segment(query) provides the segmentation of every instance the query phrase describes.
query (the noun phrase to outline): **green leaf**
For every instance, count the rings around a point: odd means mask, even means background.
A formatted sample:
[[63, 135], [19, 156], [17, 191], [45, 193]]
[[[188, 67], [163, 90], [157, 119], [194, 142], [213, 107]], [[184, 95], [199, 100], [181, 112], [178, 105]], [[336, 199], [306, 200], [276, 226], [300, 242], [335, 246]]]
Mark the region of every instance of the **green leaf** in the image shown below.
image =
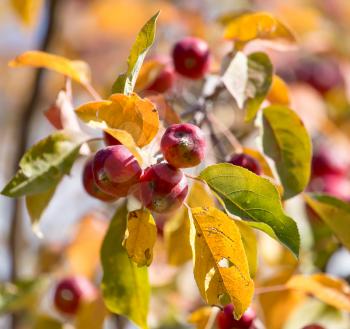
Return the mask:
[[249, 54], [248, 59], [248, 82], [246, 88], [247, 101], [245, 105], [246, 114], [244, 119], [249, 122], [254, 119], [262, 103], [266, 97], [268, 93], [272, 83], [273, 73], [273, 66], [268, 56], [264, 53], [260, 52]]
[[282, 184], [284, 189], [284, 198], [287, 199], [296, 195], [303, 191], [309, 182], [310, 174], [312, 151], [311, 141], [306, 129], [298, 115], [292, 110], [286, 107], [277, 105], [267, 107], [263, 111], [263, 148], [266, 155], [273, 159]]
[[0, 284], [0, 315], [3, 314], [20, 310], [27, 307], [34, 302], [36, 302], [36, 294], [41, 285], [40, 286], [41, 281], [35, 280], [27, 280], [14, 283], [7, 282]]
[[199, 177], [206, 181], [209, 186], [222, 200], [228, 212], [245, 220], [250, 221], [251, 226], [258, 228], [281, 242], [298, 257], [300, 240], [297, 226], [293, 219], [289, 217], [284, 213], [279, 195], [275, 186], [268, 180], [256, 175], [248, 170], [231, 164], [223, 163], [210, 166], [203, 170]]
[[158, 11], [143, 27], [139, 33], [129, 55], [128, 60], [128, 68], [126, 73], [119, 75], [112, 88], [112, 93], [123, 93], [128, 95], [132, 93], [134, 89], [137, 79], [140, 70], [146, 55], [153, 43], [155, 38], [156, 26], [156, 22], [159, 15]]
[[307, 203], [317, 214], [326, 224], [339, 240], [346, 248], [350, 249], [350, 204], [331, 196], [319, 194], [310, 194], [305, 194], [305, 199]]
[[20, 197], [26, 195], [32, 195], [46, 192], [58, 184], [64, 174], [68, 174], [79, 152], [80, 147], [88, 138], [84, 135], [79, 133], [66, 131], [57, 131], [39, 142], [30, 148], [21, 159], [19, 165], [19, 169], [16, 174], [0, 193], [10, 197]]
[[236, 101], [239, 108], [245, 108], [246, 112], [245, 121], [250, 121], [254, 119], [262, 103], [267, 95], [272, 83], [273, 71], [273, 67], [269, 58], [265, 53], [259, 52], [253, 53], [248, 56], [241, 52], [237, 52], [231, 62], [224, 74], [222, 80], [228, 90]]
[[41, 193], [27, 196], [25, 200], [26, 204], [27, 210], [31, 219], [32, 227], [33, 231], [40, 237], [42, 235], [38, 227], [38, 224], [43, 212], [47, 207], [53, 196], [56, 190], [57, 186], [58, 185], [54, 185], [54, 186], [50, 188], [46, 191]]
[[111, 312], [126, 316], [141, 328], [147, 328], [147, 321], [150, 293], [150, 287], [148, 279], [147, 267], [138, 267], [128, 256], [127, 252], [122, 246], [122, 242], [124, 238], [128, 213], [125, 205], [117, 210], [112, 220], [101, 249], [101, 260], [103, 269], [102, 290], [104, 300], [107, 307]]

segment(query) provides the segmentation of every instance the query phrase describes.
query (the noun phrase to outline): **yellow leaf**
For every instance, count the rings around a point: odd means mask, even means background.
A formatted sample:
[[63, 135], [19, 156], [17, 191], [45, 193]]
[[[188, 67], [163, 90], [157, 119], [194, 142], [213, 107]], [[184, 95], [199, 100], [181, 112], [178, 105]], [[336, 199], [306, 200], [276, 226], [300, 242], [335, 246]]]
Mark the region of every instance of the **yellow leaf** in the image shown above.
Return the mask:
[[253, 229], [243, 221], [241, 220], [235, 220], [235, 222], [240, 232], [241, 237], [247, 258], [249, 267], [249, 270], [251, 278], [254, 278], [256, 274], [257, 268], [257, 240], [256, 235]]
[[201, 294], [207, 303], [211, 305], [227, 303], [231, 302], [234, 306], [234, 316], [239, 319], [251, 303], [254, 292], [254, 284], [250, 277], [248, 263], [241, 237], [235, 221], [219, 210], [213, 207], [207, 208], [191, 208], [192, 219], [191, 232], [191, 244], [193, 253], [194, 267], [194, 276]]
[[142, 164], [143, 160], [138, 148], [132, 136], [127, 131], [118, 129], [105, 128], [104, 131], [111, 135], [115, 138], [122, 144], [127, 147], [130, 151], [136, 158], [140, 165]]
[[327, 304], [339, 309], [344, 310], [350, 312], [350, 287], [347, 282], [341, 279], [335, 278], [325, 274], [319, 273], [321, 274], [307, 275], [296, 275], [291, 278], [287, 283], [287, 287], [301, 291], [307, 294], [310, 294]]
[[138, 92], [143, 90], [149, 86], [154, 82], [158, 75], [162, 70], [164, 68], [165, 64], [160, 62], [159, 60], [152, 59], [147, 61], [142, 65], [142, 66], [140, 71], [136, 82], [135, 89]]
[[95, 274], [100, 261], [100, 250], [107, 228], [108, 222], [99, 214], [93, 213], [85, 216], [80, 222], [74, 239], [68, 247], [67, 250], [67, 259], [69, 268], [73, 273], [91, 278], [93, 278]]
[[26, 51], [9, 62], [9, 67], [21, 67], [26, 66], [49, 69], [62, 74], [84, 85], [90, 82], [90, 69], [87, 63], [82, 61], [73, 61], [68, 59], [64, 57], [55, 55], [40, 51]]
[[274, 74], [272, 84], [269, 92], [267, 96], [267, 100], [272, 104], [289, 105], [290, 103], [290, 97], [288, 87], [286, 83], [278, 76]]
[[129, 133], [133, 138], [137, 146], [142, 147], [150, 143], [158, 132], [159, 124], [159, 120], [158, 113], [153, 103], [146, 99], [142, 99], [136, 94], [129, 95], [119, 94], [112, 94], [108, 100], [87, 103], [79, 107], [75, 110], [80, 119], [86, 122], [93, 127], [99, 127], [105, 130], [109, 128], [112, 135], [113, 133], [113, 129], [123, 130]]
[[107, 315], [107, 311], [101, 296], [96, 298], [96, 299], [83, 304], [79, 310], [75, 322], [75, 329], [103, 329], [104, 325], [104, 321]]
[[228, 24], [225, 30], [224, 37], [235, 41], [239, 43], [244, 44], [255, 39], [274, 40], [282, 41], [292, 44], [296, 42], [295, 38], [291, 31], [276, 18], [271, 14], [263, 12], [258, 12], [256, 13], [246, 13], [233, 18]]
[[157, 237], [157, 228], [153, 217], [150, 212], [146, 209], [142, 209], [134, 211], [128, 213], [127, 229], [123, 243], [123, 245], [127, 252], [129, 257], [137, 264], [140, 266], [148, 266], [151, 264], [153, 257], [153, 248], [155, 244]]
[[[190, 244], [190, 220], [187, 208], [183, 207], [170, 218], [167, 221], [164, 228], [164, 237], [168, 258], [168, 262], [170, 265], [179, 266], [183, 264], [192, 258], [192, 252]], [[199, 182], [194, 182], [192, 186], [188, 197], [187, 202], [190, 207], [210, 207], [215, 205], [214, 199], [206, 185]]]
[[[290, 316], [297, 307], [299, 305], [305, 300], [305, 296], [301, 292], [286, 289], [286, 290], [266, 292], [267, 293], [258, 294], [259, 302], [261, 307], [266, 328], [271, 329], [281, 329]], [[295, 269], [290, 268], [279, 272], [271, 278], [264, 281], [262, 285], [262, 290], [264, 287], [279, 286], [285, 284], [286, 282], [291, 276]], [[259, 286], [255, 289], [259, 292]]]
[[13, 8], [18, 15], [21, 19], [23, 23], [27, 25], [31, 25], [36, 22], [37, 22], [37, 18], [39, 13], [42, 6], [43, 1], [41, 0], [11, 0], [11, 4]]
[[205, 329], [212, 312], [212, 307], [208, 306], [204, 306], [191, 313], [188, 318], [188, 321], [189, 323], [194, 325], [196, 329]]

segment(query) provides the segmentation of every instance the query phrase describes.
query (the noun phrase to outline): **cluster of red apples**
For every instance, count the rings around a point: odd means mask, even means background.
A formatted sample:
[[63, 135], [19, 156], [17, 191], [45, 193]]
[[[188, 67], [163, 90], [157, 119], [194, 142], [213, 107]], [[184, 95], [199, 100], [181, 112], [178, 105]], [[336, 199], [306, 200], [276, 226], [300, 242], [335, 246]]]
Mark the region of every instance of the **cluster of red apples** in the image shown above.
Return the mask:
[[114, 201], [120, 198], [132, 195], [139, 199], [143, 206], [156, 213], [165, 213], [173, 211], [181, 206], [188, 192], [187, 179], [181, 169], [197, 166], [204, 158], [206, 145], [204, 135], [200, 128], [192, 124], [185, 123], [181, 124], [174, 124], [168, 127], [162, 137], [160, 148], [165, 161], [148, 167], [143, 170], [134, 156], [125, 146], [120, 144], [118, 140], [107, 134], [104, 139], [107, 146], [96, 153], [94, 157], [88, 160], [85, 166], [83, 174], [83, 183], [86, 190], [90, 195], [104, 201]]

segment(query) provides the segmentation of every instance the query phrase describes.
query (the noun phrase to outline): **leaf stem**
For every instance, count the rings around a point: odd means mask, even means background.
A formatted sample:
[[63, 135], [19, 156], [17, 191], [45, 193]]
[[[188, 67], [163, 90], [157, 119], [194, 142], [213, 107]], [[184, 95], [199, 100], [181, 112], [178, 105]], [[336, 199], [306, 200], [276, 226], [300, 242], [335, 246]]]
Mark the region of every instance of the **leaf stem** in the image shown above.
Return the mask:
[[216, 306], [212, 306], [211, 313], [209, 317], [208, 321], [205, 327], [205, 329], [211, 329], [215, 328], [216, 320], [217, 316], [220, 311], [220, 308]]
[[99, 101], [103, 99], [102, 98], [99, 94], [94, 88], [91, 83], [87, 83], [83, 85], [87, 92], [92, 96], [95, 101]]

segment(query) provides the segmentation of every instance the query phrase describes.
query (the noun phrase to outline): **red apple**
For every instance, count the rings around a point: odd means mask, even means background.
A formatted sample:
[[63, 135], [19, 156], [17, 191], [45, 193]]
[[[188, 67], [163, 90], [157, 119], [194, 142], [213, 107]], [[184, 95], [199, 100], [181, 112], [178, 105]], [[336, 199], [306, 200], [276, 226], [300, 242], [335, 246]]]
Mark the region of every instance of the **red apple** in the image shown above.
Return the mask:
[[259, 162], [253, 157], [247, 154], [243, 153], [239, 153], [232, 156], [230, 160], [228, 162], [234, 165], [242, 167], [249, 170], [254, 173], [258, 175], [262, 175], [262, 168]]
[[83, 172], [83, 176], [82, 178], [84, 187], [86, 192], [91, 196], [100, 200], [108, 202], [113, 201], [117, 200], [116, 199], [115, 197], [109, 194], [102, 192], [98, 187], [95, 182], [93, 174], [93, 160], [91, 157], [85, 164]]
[[192, 124], [186, 123], [181, 124], [173, 124], [167, 128], [161, 140], [161, 150], [166, 160], [173, 166], [177, 168], [186, 168], [196, 166], [203, 160], [205, 156], [206, 142], [203, 133], [200, 128]]
[[174, 65], [177, 72], [185, 77], [192, 79], [199, 79], [203, 78], [205, 74], [209, 71], [210, 61], [210, 52], [207, 43], [203, 40], [198, 38], [190, 37], [186, 37], [176, 43], [174, 47], [172, 52], [173, 60]]
[[188, 187], [187, 180], [182, 171], [166, 163], [160, 163], [147, 168], [141, 177], [139, 189], [140, 191], [140, 198], [144, 206], [157, 213], [164, 213], [173, 211], [181, 206], [188, 193]]
[[105, 193], [110, 194], [116, 197], [124, 197], [128, 195], [132, 187], [139, 182], [142, 171], [134, 155], [123, 145], [114, 145], [102, 149], [96, 153], [93, 162], [93, 173], [96, 184]]
[[217, 322], [219, 329], [233, 329], [231, 328], [240, 329], [251, 329], [251, 328], [256, 317], [256, 314], [254, 310], [250, 307], [249, 307], [239, 320], [235, 320], [233, 314], [233, 310], [234, 308], [232, 304], [225, 306], [223, 310], [219, 312], [218, 316], [217, 317]]

